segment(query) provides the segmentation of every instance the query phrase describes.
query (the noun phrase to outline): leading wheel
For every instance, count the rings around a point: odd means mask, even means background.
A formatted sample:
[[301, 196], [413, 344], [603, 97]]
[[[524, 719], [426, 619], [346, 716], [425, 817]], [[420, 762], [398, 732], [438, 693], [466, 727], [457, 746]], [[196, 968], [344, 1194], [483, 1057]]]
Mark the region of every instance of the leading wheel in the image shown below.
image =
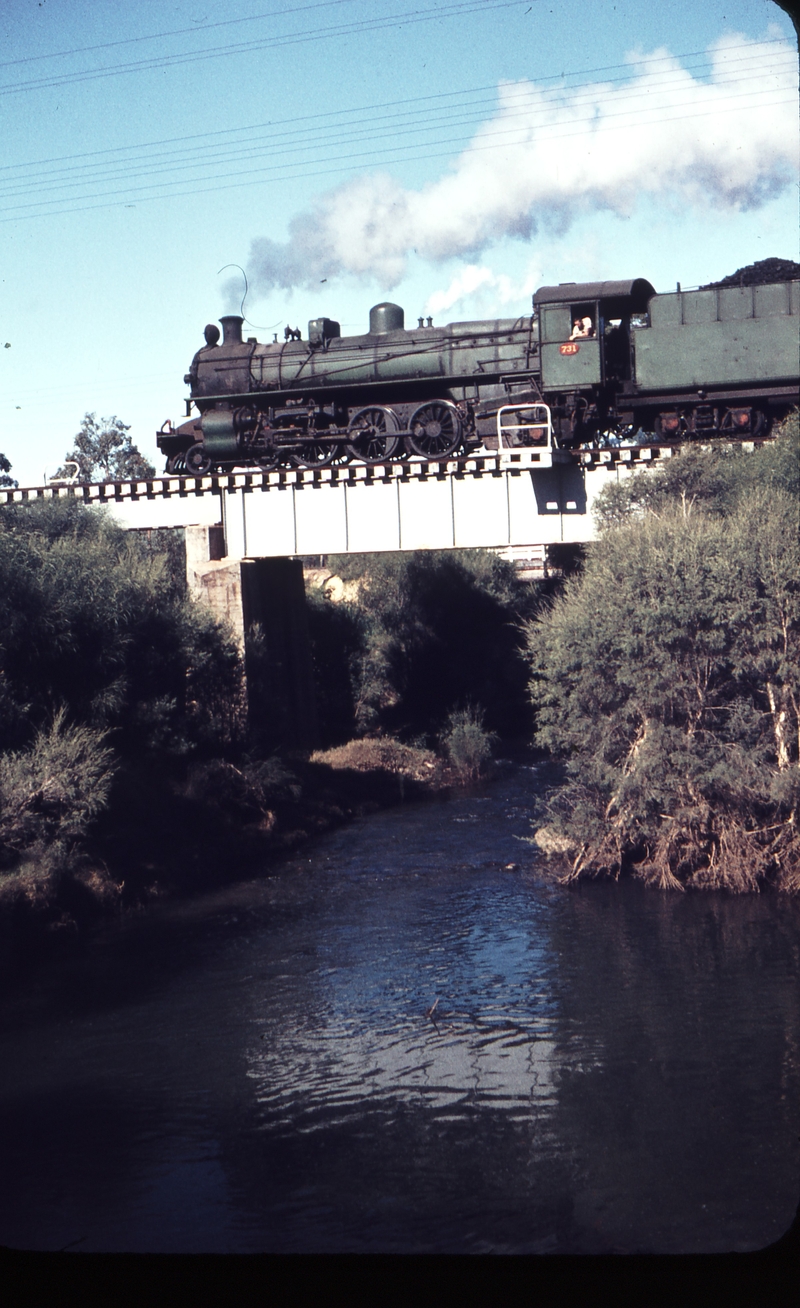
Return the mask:
[[399, 426], [397, 418], [393, 410], [377, 406], [365, 408], [356, 413], [350, 422], [348, 432], [350, 437], [345, 447], [351, 456], [367, 464], [378, 464], [389, 460], [397, 453], [401, 440], [396, 434]]
[[212, 460], [206, 451], [204, 446], [198, 443], [194, 445], [186, 452], [185, 459], [186, 470], [190, 475], [201, 476], [206, 474], [212, 470]]
[[406, 439], [412, 451], [425, 459], [441, 459], [449, 457], [459, 446], [461, 442], [462, 428], [460, 416], [454, 405], [446, 401], [433, 401], [418, 408], [412, 416], [409, 424], [410, 434]]

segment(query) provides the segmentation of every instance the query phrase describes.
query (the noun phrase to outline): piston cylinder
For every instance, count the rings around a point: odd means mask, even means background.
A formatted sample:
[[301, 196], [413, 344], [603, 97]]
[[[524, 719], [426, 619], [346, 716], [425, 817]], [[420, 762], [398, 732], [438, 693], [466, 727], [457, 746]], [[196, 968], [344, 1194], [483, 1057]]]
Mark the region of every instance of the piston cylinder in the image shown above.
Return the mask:
[[205, 413], [199, 423], [203, 434], [203, 444], [207, 453], [215, 462], [228, 461], [235, 458], [240, 448], [239, 434], [252, 422], [252, 416], [249, 410], [212, 410]]

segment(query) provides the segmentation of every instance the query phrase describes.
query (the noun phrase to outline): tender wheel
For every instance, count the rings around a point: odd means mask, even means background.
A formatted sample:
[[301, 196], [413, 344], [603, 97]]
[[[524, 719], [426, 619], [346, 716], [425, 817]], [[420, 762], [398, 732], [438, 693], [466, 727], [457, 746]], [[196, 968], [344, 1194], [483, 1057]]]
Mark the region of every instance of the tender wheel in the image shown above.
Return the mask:
[[185, 459], [185, 464], [187, 472], [191, 475], [199, 476], [204, 475], [211, 471], [213, 465], [211, 457], [207, 453], [204, 446], [198, 443], [194, 445], [186, 452]]
[[395, 434], [399, 427], [397, 417], [391, 409], [379, 407], [368, 407], [355, 414], [350, 423], [348, 430], [350, 437], [345, 447], [351, 456], [367, 464], [379, 464], [392, 458], [398, 451], [401, 439]]
[[290, 462], [294, 467], [309, 468], [322, 468], [341, 460], [342, 454], [341, 444], [335, 443], [310, 442], [297, 447], [289, 453]]
[[655, 436], [658, 441], [666, 442], [685, 439], [684, 424], [682, 417], [676, 412], [672, 413], [658, 413], [653, 423]]
[[751, 439], [765, 435], [768, 427], [768, 418], [764, 411], [755, 407], [747, 406], [728, 408], [725, 412], [719, 427], [721, 435], [742, 439]]
[[441, 459], [449, 457], [460, 446], [462, 431], [460, 416], [454, 405], [444, 401], [434, 401], [419, 407], [413, 414], [409, 424], [410, 434], [406, 439], [412, 451], [426, 459]]
[[751, 423], [751, 438], [756, 437], [764, 437], [770, 434], [772, 424], [769, 416], [762, 410], [754, 408]]

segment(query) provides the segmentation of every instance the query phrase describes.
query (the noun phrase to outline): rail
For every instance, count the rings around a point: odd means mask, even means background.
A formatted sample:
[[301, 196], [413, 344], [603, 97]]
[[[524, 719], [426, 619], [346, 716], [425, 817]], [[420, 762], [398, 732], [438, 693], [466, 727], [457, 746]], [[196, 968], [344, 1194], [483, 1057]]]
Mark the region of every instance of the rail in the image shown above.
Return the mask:
[[[587, 470], [605, 465], [609, 467], [643, 465], [670, 457], [681, 448], [681, 444], [635, 445], [593, 449], [564, 450], [553, 448], [549, 446], [508, 448], [449, 459], [439, 462], [416, 459], [372, 465], [354, 463], [315, 468], [282, 468], [272, 471], [245, 469], [199, 476], [178, 475], [110, 482], [53, 484], [29, 487], [0, 487], [0, 505], [61, 498], [75, 498], [88, 503], [100, 504], [112, 502], [197, 497], [227, 492], [252, 491], [331, 484], [345, 485], [490, 477], [506, 472], [513, 476], [557, 465], [577, 465]], [[747, 448], [759, 447], [771, 441], [767, 437], [748, 442], [736, 442]]]
[[[246, 491], [331, 484], [382, 483], [398, 480], [404, 481], [488, 476], [509, 470], [501, 455], [494, 452], [451, 459], [439, 462], [418, 460], [372, 465], [354, 463], [316, 468], [283, 468], [271, 471], [245, 469], [199, 476], [177, 475], [115, 482], [62, 484], [33, 487], [0, 488], [0, 505], [58, 498], [77, 498], [89, 503], [196, 496], [242, 490]], [[519, 452], [532, 461], [532, 466], [550, 466], [546, 450], [525, 450]], [[569, 451], [552, 451], [552, 456], [561, 462], [573, 462]]]

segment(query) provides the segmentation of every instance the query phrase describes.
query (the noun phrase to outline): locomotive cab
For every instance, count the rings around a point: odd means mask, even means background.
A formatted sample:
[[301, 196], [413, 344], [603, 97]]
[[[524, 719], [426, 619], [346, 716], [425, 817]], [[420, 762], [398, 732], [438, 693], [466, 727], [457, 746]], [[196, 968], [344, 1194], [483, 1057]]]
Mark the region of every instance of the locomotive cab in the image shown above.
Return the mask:
[[535, 293], [533, 303], [540, 322], [541, 382], [543, 396], [552, 406], [554, 429], [561, 445], [573, 445], [596, 437], [616, 425], [615, 395], [632, 377], [631, 323], [634, 318], [646, 311], [655, 288], [645, 279], [591, 283], [570, 283], [541, 288]]
[[[646, 311], [649, 300], [656, 292], [646, 279], [635, 280], [592, 283], [569, 283], [539, 289], [534, 296], [534, 306], [540, 318], [542, 386], [544, 391], [568, 392], [603, 386], [609, 381], [626, 381], [632, 376], [630, 337], [631, 318]], [[575, 328], [589, 319], [591, 325], [586, 333], [579, 333]]]

